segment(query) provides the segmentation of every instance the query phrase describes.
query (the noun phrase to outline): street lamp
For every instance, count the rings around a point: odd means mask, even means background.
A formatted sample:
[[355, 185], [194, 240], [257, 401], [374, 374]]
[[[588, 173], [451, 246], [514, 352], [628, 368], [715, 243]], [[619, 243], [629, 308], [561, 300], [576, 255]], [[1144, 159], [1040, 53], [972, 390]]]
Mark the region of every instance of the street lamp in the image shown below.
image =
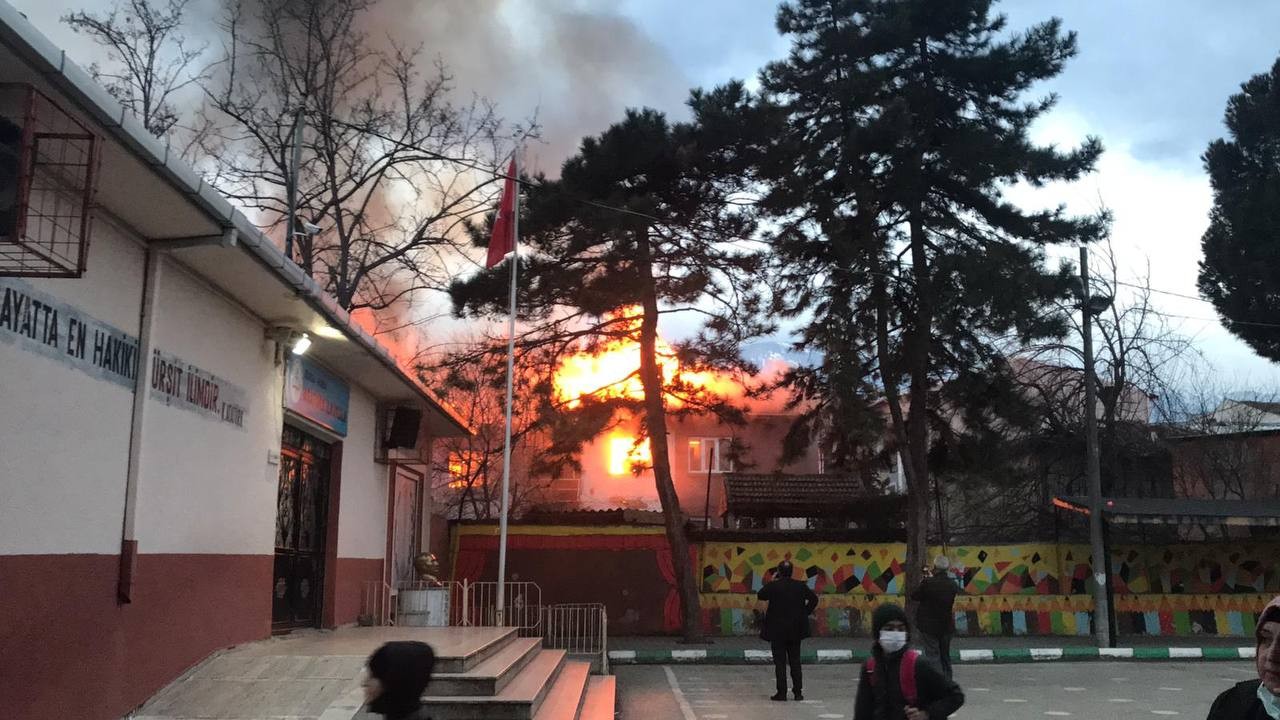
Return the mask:
[[1080, 277], [1072, 289], [1079, 299], [1078, 307], [1082, 312], [1082, 327], [1084, 362], [1086, 449], [1091, 551], [1093, 559], [1095, 622], [1096, 641], [1100, 647], [1112, 647], [1110, 620], [1111, 613], [1108, 594], [1109, 562], [1104, 535], [1097, 423], [1096, 377], [1092, 340], [1092, 318], [1107, 310], [1113, 302], [1113, 297], [1104, 295], [1091, 296], [1088, 266], [1088, 251], [1086, 247], [1080, 247]]

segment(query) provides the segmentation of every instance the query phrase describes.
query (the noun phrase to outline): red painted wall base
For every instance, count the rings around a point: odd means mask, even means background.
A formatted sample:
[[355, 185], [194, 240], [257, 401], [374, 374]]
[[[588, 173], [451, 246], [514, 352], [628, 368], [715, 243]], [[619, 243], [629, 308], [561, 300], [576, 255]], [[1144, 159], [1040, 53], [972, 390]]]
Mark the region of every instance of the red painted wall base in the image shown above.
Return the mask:
[[[116, 719], [136, 708], [165, 685], [218, 649], [271, 636], [272, 555], [141, 554], [137, 558], [131, 604], [118, 604], [119, 555], [36, 555], [0, 556], [0, 690], [5, 716], [23, 720]], [[336, 585], [333, 619], [340, 625], [354, 623], [359, 613], [364, 581], [382, 578], [382, 559], [339, 559], [334, 569]]]

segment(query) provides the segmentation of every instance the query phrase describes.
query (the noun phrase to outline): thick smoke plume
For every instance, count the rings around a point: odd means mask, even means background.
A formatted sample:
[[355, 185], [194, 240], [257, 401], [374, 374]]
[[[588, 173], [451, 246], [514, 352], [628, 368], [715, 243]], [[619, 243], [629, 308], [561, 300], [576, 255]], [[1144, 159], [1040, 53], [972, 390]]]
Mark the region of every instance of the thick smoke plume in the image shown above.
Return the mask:
[[690, 83], [664, 50], [629, 19], [602, 7], [611, 3], [556, 0], [380, 0], [369, 14], [366, 29], [371, 40], [383, 39], [410, 46], [421, 45], [427, 55], [442, 58], [454, 76], [460, 101], [475, 93], [496, 102], [500, 113], [515, 121], [535, 114], [542, 129], [542, 142], [527, 149], [531, 169], [558, 175], [560, 163], [575, 151], [582, 136], [597, 133], [621, 117], [625, 107], [647, 105], [680, 115]]

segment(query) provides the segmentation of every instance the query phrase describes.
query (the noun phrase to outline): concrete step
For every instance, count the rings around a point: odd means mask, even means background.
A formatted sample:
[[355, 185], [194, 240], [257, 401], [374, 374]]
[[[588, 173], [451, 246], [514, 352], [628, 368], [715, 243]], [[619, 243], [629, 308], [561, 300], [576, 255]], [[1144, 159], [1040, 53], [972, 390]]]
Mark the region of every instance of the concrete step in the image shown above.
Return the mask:
[[577, 720], [582, 706], [590, 673], [590, 663], [569, 660], [564, 666], [546, 698], [532, 720]]
[[541, 640], [537, 638], [518, 638], [500, 649], [496, 653], [465, 673], [434, 673], [431, 680], [429, 690], [433, 696], [489, 696], [496, 695], [517, 676], [522, 669], [532, 661], [541, 648]]
[[616, 678], [612, 676], [592, 676], [589, 682], [580, 714], [578, 720], [614, 720], [616, 713]]
[[[435, 720], [532, 720], [545, 699], [565, 663], [566, 653], [562, 650], [540, 650], [534, 657], [498, 694], [485, 696], [442, 696], [430, 695], [422, 699], [429, 709], [428, 714]], [[428, 693], [435, 691], [428, 685]]]
[[497, 628], [462, 628], [460, 638], [444, 647], [427, 641], [437, 649], [437, 659], [435, 669], [437, 673], [457, 674], [466, 673], [484, 662], [518, 639], [518, 629], [514, 628], [503, 629]]

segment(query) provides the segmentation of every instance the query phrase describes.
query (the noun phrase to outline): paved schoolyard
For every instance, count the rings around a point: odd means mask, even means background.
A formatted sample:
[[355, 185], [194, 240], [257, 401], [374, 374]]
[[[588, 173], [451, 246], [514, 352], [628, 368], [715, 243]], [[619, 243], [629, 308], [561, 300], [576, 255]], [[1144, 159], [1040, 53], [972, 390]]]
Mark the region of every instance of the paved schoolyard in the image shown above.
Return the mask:
[[[1165, 717], [1203, 719], [1217, 694], [1235, 683], [1255, 676], [1251, 662], [1089, 663], [1058, 663], [957, 666], [956, 679], [966, 691], [966, 704], [953, 718], [980, 720], [1025, 720], [1029, 718], [1071, 717], [1092, 720], [1133, 720]], [[850, 720], [856, 691], [858, 665], [810, 665], [805, 667], [805, 703], [769, 701], [773, 689], [773, 667], [765, 665], [741, 666], [690, 665], [617, 667], [620, 718], [631, 720]]]

